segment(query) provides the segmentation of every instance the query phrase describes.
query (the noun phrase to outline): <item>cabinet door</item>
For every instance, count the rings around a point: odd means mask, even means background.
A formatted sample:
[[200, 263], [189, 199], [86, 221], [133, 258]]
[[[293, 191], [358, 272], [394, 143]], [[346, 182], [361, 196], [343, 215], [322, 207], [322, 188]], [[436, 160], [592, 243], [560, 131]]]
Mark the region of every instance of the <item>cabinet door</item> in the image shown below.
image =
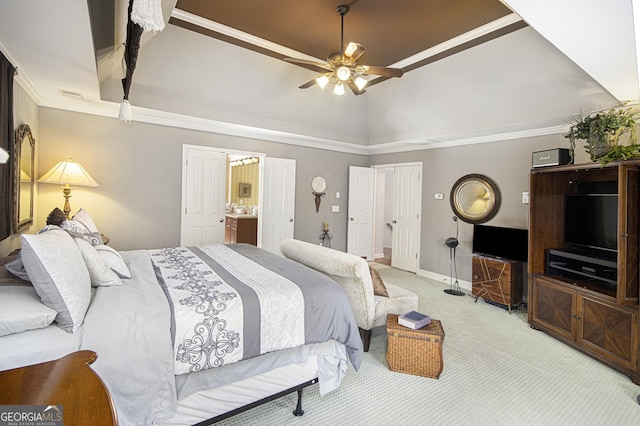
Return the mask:
[[576, 291], [556, 284], [542, 277], [535, 275], [532, 281], [532, 295], [530, 295], [531, 321], [536, 325], [566, 339], [575, 340], [577, 327], [575, 314], [576, 310]]
[[629, 309], [617, 307], [604, 301], [578, 293], [577, 298], [579, 320], [578, 324], [577, 343], [587, 348], [604, 360], [630, 370], [635, 370], [638, 344], [637, 339], [638, 317], [637, 311]]
[[228, 217], [227, 215], [226, 219], [225, 234], [225, 244], [235, 244], [236, 242], [237, 221], [236, 218]]
[[257, 245], [257, 219], [251, 218], [240, 218], [237, 220], [236, 233], [236, 243], [245, 243], [255, 245]]
[[522, 263], [508, 260], [493, 259], [480, 256], [473, 256], [472, 263], [472, 294], [479, 297], [507, 306], [512, 306], [522, 301]]
[[639, 220], [638, 211], [640, 188], [639, 176], [640, 172], [637, 166], [624, 165], [619, 168], [619, 193], [618, 234], [619, 238], [618, 245], [618, 286], [617, 295], [618, 303], [625, 305], [637, 305], [639, 301], [640, 284], [639, 275]]

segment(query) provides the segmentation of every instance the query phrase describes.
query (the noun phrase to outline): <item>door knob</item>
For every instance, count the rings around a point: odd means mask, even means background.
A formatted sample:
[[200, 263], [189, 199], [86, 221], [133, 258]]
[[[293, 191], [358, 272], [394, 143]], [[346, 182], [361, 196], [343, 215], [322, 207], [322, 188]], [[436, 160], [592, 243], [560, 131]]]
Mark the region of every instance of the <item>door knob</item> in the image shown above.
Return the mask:
[[221, 223], [225, 222], [224, 221], [224, 219], [222, 218], [218, 221]]
[[349, 218], [351, 219], [349, 220], [354, 221], [354, 218], [352, 217]]
[[290, 217], [289, 222], [293, 222], [294, 220], [295, 219], [291, 218]]

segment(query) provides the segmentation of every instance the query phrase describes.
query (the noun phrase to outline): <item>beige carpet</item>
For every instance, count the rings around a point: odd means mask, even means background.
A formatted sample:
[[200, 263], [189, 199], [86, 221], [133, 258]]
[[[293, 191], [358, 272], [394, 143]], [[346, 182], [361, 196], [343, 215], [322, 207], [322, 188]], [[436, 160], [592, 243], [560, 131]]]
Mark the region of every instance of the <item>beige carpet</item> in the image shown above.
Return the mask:
[[420, 297], [419, 310], [441, 320], [446, 334], [443, 347], [445, 369], [438, 380], [388, 371], [386, 360], [387, 333], [383, 327], [374, 330], [370, 352], [366, 353], [360, 371], [356, 372], [351, 368], [339, 389], [321, 398], [315, 386], [304, 390], [303, 405], [305, 415], [295, 418], [291, 413], [297, 399], [292, 395], [254, 409], [218, 424], [227, 425], [526, 425], [640, 425], [640, 407], [636, 399], [640, 391], [626, 376], [538, 331], [532, 330], [526, 322], [526, 311], [512, 313], [467, 296], [452, 296], [443, 292], [446, 286], [390, 267], [377, 266], [383, 279], [416, 292]]

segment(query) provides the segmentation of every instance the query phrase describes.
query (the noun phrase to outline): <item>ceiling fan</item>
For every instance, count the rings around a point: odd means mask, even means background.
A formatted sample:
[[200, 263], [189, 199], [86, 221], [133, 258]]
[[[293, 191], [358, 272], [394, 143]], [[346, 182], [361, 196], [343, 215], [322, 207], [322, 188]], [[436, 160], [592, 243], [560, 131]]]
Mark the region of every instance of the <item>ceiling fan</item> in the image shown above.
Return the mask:
[[329, 55], [326, 62], [320, 62], [286, 57], [284, 61], [312, 66], [321, 70], [322, 75], [300, 86], [299, 89], [305, 89], [317, 84], [323, 89], [330, 82], [335, 83], [334, 92], [337, 95], [343, 95], [345, 90], [344, 85], [348, 86], [356, 96], [365, 92], [365, 86], [369, 81], [362, 76], [371, 75], [386, 77], [401, 77], [403, 73], [402, 69], [357, 64], [357, 61], [364, 52], [366, 48], [361, 44], [354, 42], [349, 42], [345, 47], [344, 42], [344, 16], [351, 9], [346, 5], [341, 5], [336, 8], [337, 13], [341, 16], [341, 50], [333, 53]]

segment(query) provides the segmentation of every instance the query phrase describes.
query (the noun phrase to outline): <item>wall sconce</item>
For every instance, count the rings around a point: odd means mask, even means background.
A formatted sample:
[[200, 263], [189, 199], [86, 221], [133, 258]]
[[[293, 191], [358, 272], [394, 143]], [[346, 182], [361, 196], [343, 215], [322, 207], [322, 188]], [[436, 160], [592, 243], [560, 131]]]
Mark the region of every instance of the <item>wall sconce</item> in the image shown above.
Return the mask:
[[63, 211], [68, 220], [71, 209], [69, 201], [71, 190], [71, 185], [80, 186], [98, 187], [99, 185], [80, 164], [70, 158], [57, 164], [53, 168], [43, 175], [38, 181], [42, 183], [49, 183], [62, 185], [63, 193], [65, 200]]
[[316, 176], [312, 181], [312, 193], [315, 197], [315, 202], [316, 212], [319, 212], [319, 209], [321, 201], [321, 196], [325, 195], [326, 185], [326, 180], [321, 176]]

